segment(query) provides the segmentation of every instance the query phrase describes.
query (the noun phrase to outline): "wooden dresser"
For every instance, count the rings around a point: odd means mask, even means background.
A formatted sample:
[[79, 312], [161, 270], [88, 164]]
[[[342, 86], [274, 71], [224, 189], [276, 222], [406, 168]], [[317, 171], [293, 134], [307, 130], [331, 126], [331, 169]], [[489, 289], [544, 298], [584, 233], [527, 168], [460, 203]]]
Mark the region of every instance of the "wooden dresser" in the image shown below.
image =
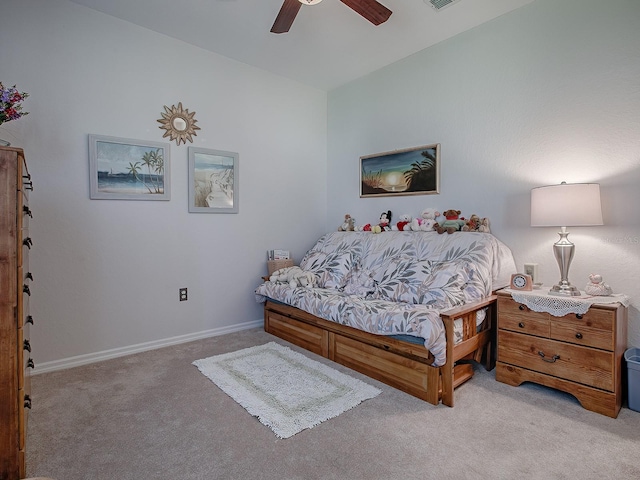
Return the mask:
[[0, 146], [0, 327], [0, 480], [13, 480], [25, 477], [25, 440], [28, 409], [31, 405], [30, 393], [29, 370], [34, 365], [30, 356], [29, 325], [33, 323], [29, 311], [29, 300], [33, 278], [28, 268], [28, 255], [32, 242], [28, 234], [29, 219], [32, 215], [28, 205], [28, 193], [33, 187], [22, 149]]
[[615, 418], [619, 413], [622, 402], [621, 380], [622, 358], [627, 342], [627, 308], [618, 303], [592, 305], [584, 315], [573, 314], [557, 317], [548, 313], [531, 311], [528, 307], [513, 300], [509, 292], [498, 292], [498, 329], [496, 379], [501, 382], [516, 386], [529, 381], [567, 392], [575, 396], [584, 408]]

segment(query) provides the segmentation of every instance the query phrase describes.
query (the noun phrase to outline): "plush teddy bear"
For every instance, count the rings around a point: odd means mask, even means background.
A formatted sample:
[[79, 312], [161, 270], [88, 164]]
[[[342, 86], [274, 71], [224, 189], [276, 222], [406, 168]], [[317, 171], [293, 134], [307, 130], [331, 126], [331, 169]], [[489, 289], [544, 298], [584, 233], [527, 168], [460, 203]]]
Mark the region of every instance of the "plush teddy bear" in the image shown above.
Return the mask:
[[467, 232], [477, 232], [481, 224], [481, 220], [479, 216], [475, 214], [472, 214], [461, 229], [462, 231]]
[[344, 220], [343, 224], [338, 227], [338, 231], [354, 231], [355, 229], [355, 219], [350, 216], [352, 215], [348, 214], [345, 214]]
[[400, 214], [399, 220], [396, 225], [392, 227], [392, 230], [397, 231], [411, 230], [411, 225], [412, 219], [411, 215], [406, 214], [402, 214], [401, 216]]
[[488, 218], [484, 217], [480, 220], [480, 224], [478, 226], [477, 231], [483, 233], [490, 233], [490, 222]]
[[[389, 209], [387, 212], [382, 212], [381, 216], [380, 217], [378, 226], [380, 227], [380, 231], [390, 231], [392, 230], [391, 225], [392, 213]], [[373, 232], [376, 233], [380, 233], [378, 232]]]
[[288, 283], [291, 288], [302, 287], [313, 288], [317, 283], [317, 277], [313, 272], [303, 270], [298, 266], [293, 266], [291, 267], [284, 267], [273, 272], [269, 279], [271, 282], [278, 283]]
[[441, 216], [440, 212], [433, 208], [427, 208], [422, 211], [420, 216], [413, 219], [410, 225], [410, 229], [413, 231], [429, 231], [433, 230], [433, 227], [436, 222], [437, 217]]
[[443, 215], [447, 219], [440, 223], [435, 223], [433, 228], [440, 234], [444, 233], [445, 231], [450, 234], [457, 231], [460, 231], [465, 224], [464, 218], [460, 216], [461, 210], [456, 210], [451, 209], [445, 211]]

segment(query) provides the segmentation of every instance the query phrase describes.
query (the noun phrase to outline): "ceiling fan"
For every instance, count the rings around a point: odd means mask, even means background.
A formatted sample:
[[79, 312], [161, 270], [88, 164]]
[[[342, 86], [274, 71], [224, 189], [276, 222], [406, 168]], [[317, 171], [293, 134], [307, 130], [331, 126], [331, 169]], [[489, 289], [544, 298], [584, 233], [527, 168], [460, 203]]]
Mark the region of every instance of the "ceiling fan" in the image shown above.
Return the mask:
[[[375, 25], [379, 25], [387, 20], [392, 13], [389, 9], [375, 0], [339, 0], [343, 3]], [[288, 32], [298, 12], [303, 4], [308, 5], [314, 5], [323, 0], [285, 0], [274, 23], [270, 31], [273, 33], [283, 33]]]

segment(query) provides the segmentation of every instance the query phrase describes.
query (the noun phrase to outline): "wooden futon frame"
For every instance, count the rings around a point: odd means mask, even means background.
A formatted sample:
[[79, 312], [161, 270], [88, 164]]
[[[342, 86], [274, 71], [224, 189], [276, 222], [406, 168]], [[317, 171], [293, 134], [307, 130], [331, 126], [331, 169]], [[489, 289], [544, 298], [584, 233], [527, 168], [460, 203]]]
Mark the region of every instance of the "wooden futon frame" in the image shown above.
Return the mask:
[[[484, 363], [486, 369], [491, 370], [496, 363], [493, 352], [495, 348], [496, 294], [482, 300], [440, 313], [446, 329], [447, 348], [446, 363], [440, 367], [432, 367], [433, 355], [421, 344], [415, 344], [380, 335], [373, 334], [325, 320], [294, 307], [267, 300], [264, 307], [264, 330], [269, 333], [435, 405], [441, 402], [450, 407], [454, 406], [453, 390], [474, 375], [471, 360]], [[463, 319], [463, 340], [454, 346], [454, 319]], [[489, 308], [480, 332], [476, 330], [476, 312], [485, 307]]]

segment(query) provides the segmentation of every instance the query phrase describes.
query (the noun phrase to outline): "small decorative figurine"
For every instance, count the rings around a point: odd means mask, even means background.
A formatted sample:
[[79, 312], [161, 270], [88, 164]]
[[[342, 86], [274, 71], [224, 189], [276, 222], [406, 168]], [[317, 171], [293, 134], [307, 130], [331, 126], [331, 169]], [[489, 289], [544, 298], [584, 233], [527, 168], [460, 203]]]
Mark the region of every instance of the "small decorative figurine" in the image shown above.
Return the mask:
[[607, 284], [602, 282], [602, 276], [598, 274], [589, 274], [589, 281], [585, 287], [585, 291], [588, 295], [599, 296], [608, 296], [612, 294], [612, 288]]

